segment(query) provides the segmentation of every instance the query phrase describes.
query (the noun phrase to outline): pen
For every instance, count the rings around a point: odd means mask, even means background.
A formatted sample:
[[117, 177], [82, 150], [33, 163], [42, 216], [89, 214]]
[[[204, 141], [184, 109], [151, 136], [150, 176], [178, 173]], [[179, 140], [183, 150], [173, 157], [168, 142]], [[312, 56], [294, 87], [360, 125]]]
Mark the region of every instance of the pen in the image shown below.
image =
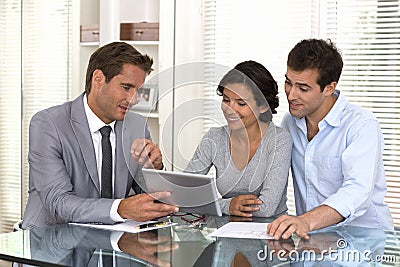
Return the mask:
[[164, 226], [168, 223], [165, 221], [161, 221], [163, 222], [155, 222], [151, 223], [143, 224], [136, 226], [136, 229], [142, 229], [154, 227]]

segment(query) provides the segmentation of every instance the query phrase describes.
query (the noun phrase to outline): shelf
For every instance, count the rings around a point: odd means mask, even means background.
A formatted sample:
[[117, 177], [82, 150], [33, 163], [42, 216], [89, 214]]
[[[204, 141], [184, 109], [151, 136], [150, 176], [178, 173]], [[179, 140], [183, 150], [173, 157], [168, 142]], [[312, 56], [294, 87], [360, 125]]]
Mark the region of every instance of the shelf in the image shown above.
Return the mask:
[[[122, 40], [120, 41], [125, 42], [132, 45], [152, 46], [155, 46], [159, 45], [159, 41], [136, 41], [126, 40]], [[88, 47], [99, 46], [99, 42], [81, 42], [80, 45], [84, 47]]]
[[99, 46], [99, 42], [81, 42], [81, 44], [80, 42], [81, 46], [87, 47], [98, 46]]
[[122, 40], [122, 41], [132, 45], [137, 45], [150, 46], [154, 46], [159, 45], [159, 41], [138, 41], [126, 40]]

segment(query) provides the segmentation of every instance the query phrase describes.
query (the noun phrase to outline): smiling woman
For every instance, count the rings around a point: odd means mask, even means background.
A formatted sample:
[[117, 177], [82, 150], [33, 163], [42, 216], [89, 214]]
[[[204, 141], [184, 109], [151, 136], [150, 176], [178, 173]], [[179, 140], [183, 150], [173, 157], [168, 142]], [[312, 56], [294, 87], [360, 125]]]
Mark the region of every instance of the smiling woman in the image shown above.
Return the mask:
[[238, 64], [224, 76], [218, 86], [217, 92], [222, 96], [221, 108], [227, 122], [226, 126], [212, 128], [206, 133], [195, 152], [185, 171], [206, 174], [214, 165], [217, 175], [216, 182], [222, 197], [219, 201], [224, 214], [248, 217], [256, 216], [261, 217], [270, 217], [286, 213], [287, 209], [286, 202], [286, 192], [292, 142], [287, 131], [274, 125], [272, 121], [272, 113], [276, 113], [275, 109], [279, 104], [277, 97], [278, 87], [270, 72], [262, 65], [254, 61], [246, 61]]

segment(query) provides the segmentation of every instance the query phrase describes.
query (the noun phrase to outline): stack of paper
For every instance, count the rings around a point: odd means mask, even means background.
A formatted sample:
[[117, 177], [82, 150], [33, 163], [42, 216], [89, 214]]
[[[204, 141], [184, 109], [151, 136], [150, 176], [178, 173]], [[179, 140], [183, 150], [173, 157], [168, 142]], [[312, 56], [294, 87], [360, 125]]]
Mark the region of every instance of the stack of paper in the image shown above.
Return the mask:
[[125, 222], [113, 224], [112, 225], [97, 223], [70, 223], [71, 225], [75, 225], [94, 228], [101, 229], [124, 232], [135, 233], [157, 229], [168, 227], [177, 224], [175, 223], [166, 222], [150, 221], [142, 222], [138, 222], [131, 220], [126, 220]]
[[274, 238], [266, 233], [268, 223], [246, 222], [229, 222], [212, 233], [210, 236], [215, 237], [239, 238], [252, 239], [272, 239]]

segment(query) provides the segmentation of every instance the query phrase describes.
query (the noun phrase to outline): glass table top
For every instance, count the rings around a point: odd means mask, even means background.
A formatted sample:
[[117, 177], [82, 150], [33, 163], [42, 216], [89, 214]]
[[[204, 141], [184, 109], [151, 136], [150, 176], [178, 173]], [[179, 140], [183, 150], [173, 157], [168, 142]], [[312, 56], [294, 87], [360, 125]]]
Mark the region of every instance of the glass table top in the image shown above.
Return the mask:
[[[45, 228], [19, 231], [0, 235], [0, 259], [40, 266], [284, 266], [288, 265], [301, 266], [376, 266], [400, 266], [400, 231], [384, 231], [375, 229], [345, 226], [341, 227], [331, 227], [313, 232], [309, 240], [300, 239], [296, 235], [287, 240], [265, 240], [226, 238], [214, 238], [209, 236], [213, 231], [231, 221], [237, 221], [242, 218], [227, 216], [220, 217], [206, 216], [199, 218], [192, 216], [183, 216], [179, 215], [168, 218], [178, 224], [173, 226], [156, 230], [138, 233], [123, 233], [73, 225], [59, 225]], [[252, 218], [257, 222], [268, 222], [272, 219]], [[116, 243], [121, 251], [114, 250]]]

